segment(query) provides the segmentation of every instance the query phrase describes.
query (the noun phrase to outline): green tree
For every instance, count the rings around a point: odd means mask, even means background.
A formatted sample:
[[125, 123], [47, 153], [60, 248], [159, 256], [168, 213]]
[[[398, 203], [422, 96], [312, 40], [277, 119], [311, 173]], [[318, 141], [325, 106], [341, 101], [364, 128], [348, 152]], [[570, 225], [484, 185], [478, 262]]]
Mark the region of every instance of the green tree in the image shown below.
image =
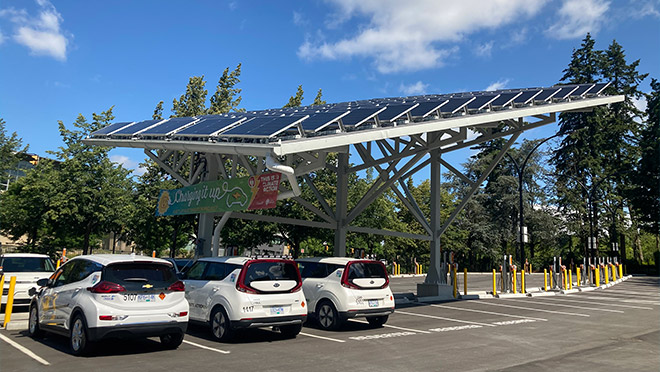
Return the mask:
[[162, 114], [163, 112], [163, 101], [160, 101], [157, 105], [152, 116], [152, 119], [155, 120], [162, 120], [163, 118]]
[[206, 97], [208, 92], [205, 88], [206, 81], [204, 79], [204, 75], [200, 76], [194, 76], [189, 79], [185, 93], [181, 95], [179, 99], [174, 99], [172, 109], [173, 117], [188, 117], [206, 114]]
[[19, 160], [16, 154], [27, 151], [28, 146], [22, 147], [22, 140], [14, 131], [11, 135], [7, 134], [5, 124], [7, 123], [0, 117], [0, 175], [4, 178], [7, 171], [15, 168]]
[[240, 95], [242, 89], [234, 87], [240, 82], [241, 64], [239, 63], [235, 69], [230, 74], [229, 68], [225, 68], [224, 72], [220, 78], [215, 93], [210, 99], [210, 107], [208, 110], [208, 114], [216, 114], [227, 113], [233, 110], [236, 111], [245, 111], [237, 108], [243, 98]]
[[297, 91], [295, 95], [290, 97], [288, 103], [282, 107], [285, 107], [283, 108], [294, 107], [298, 107], [302, 105], [303, 97], [304, 92], [302, 88], [302, 85], [298, 85]]
[[326, 101], [322, 99], [322, 89], [319, 89], [315, 98], [312, 104], [313, 105], [325, 105], [326, 103]]

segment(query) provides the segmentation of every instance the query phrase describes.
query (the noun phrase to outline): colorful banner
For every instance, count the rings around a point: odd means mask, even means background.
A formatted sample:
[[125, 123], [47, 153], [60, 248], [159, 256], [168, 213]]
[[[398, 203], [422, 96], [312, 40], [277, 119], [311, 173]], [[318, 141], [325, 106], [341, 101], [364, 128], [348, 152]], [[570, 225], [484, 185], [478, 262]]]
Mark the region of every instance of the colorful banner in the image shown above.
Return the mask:
[[256, 176], [242, 178], [203, 182], [190, 186], [172, 190], [161, 190], [156, 211], [156, 216], [166, 216], [187, 214], [210, 213], [274, 208], [276, 205], [281, 173], [268, 173]]

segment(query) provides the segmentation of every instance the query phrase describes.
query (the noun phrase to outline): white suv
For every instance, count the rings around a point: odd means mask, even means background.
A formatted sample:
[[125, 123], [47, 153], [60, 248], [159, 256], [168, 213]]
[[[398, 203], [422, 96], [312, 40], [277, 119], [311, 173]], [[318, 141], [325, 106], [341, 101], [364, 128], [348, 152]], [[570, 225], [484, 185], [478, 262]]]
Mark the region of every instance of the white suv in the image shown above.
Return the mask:
[[87, 351], [91, 342], [105, 338], [117, 338], [133, 336], [144, 337], [160, 336], [161, 343], [168, 348], [177, 348], [181, 343], [187, 328], [189, 307], [185, 297], [185, 284], [178, 280], [171, 263], [157, 258], [131, 255], [86, 255], [73, 258], [61, 267], [48, 279], [38, 280], [39, 290], [32, 289], [33, 298], [30, 307], [28, 333], [37, 338], [44, 330], [69, 336], [71, 350], [74, 355], [81, 355]]
[[5, 282], [2, 295], [2, 303], [6, 304], [10, 282], [10, 278], [15, 275], [16, 281], [14, 293], [14, 306], [20, 305], [27, 306], [30, 302], [29, 289], [36, 285], [37, 280], [49, 277], [55, 271], [55, 267], [49, 256], [43, 254], [23, 253], [11, 253], [0, 256], [0, 271], [5, 277]]
[[237, 329], [276, 326], [285, 337], [294, 337], [300, 332], [307, 315], [305, 299], [301, 289], [302, 281], [297, 267], [294, 261], [286, 259], [274, 259], [238, 257], [200, 258], [186, 273], [185, 280], [187, 298], [190, 304], [190, 320], [202, 322], [210, 325], [213, 336], [218, 340], [223, 341], [229, 340]]
[[365, 317], [372, 326], [379, 327], [386, 323], [389, 315], [394, 312], [395, 302], [389, 286], [389, 278], [385, 267], [382, 262], [378, 261], [339, 257], [327, 257], [325, 258], [306, 258], [297, 260], [303, 281], [303, 290], [307, 301], [310, 314], [316, 317], [320, 326], [327, 330], [337, 330], [348, 318]]

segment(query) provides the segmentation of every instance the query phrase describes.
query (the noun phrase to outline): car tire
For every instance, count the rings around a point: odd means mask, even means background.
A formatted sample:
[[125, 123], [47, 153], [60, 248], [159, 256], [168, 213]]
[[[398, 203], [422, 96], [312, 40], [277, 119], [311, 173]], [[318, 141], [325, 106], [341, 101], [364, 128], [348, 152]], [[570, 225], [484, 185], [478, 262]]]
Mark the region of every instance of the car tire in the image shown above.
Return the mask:
[[302, 328], [302, 324], [296, 324], [292, 325], [280, 326], [280, 333], [286, 338], [294, 338], [301, 332]]
[[69, 342], [70, 348], [73, 355], [78, 356], [85, 355], [89, 351], [90, 347], [90, 343], [88, 338], [88, 334], [87, 327], [84, 317], [80, 314], [76, 314], [72, 320], [70, 329]]
[[28, 326], [28, 333], [30, 337], [37, 339], [43, 337], [43, 332], [39, 326], [38, 309], [36, 305], [30, 307]]
[[389, 316], [387, 315], [382, 315], [384, 316], [380, 316], [368, 317], [366, 318], [370, 325], [374, 328], [381, 328], [387, 321]]
[[337, 330], [341, 325], [341, 320], [337, 311], [334, 305], [330, 301], [326, 300], [319, 303], [316, 313], [316, 318], [319, 325], [322, 329], [327, 330]]
[[182, 342], [184, 337], [184, 333], [171, 333], [164, 335], [160, 336], [160, 341], [164, 348], [172, 350], [176, 349], [180, 346]]
[[213, 310], [211, 315], [210, 322], [211, 331], [213, 336], [216, 340], [225, 342], [231, 339], [233, 335], [229, 318], [226, 312], [222, 307], [218, 306]]

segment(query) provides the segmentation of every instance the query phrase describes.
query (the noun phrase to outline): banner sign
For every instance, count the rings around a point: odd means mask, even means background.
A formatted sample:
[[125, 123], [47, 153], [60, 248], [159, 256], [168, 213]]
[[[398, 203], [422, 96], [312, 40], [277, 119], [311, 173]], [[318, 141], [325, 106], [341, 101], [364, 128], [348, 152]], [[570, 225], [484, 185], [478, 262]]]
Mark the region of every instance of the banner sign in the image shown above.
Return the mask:
[[242, 178], [203, 182], [183, 188], [171, 190], [161, 190], [156, 211], [156, 216], [166, 216], [187, 214], [210, 213], [274, 208], [276, 205], [281, 173], [267, 173], [256, 176]]

